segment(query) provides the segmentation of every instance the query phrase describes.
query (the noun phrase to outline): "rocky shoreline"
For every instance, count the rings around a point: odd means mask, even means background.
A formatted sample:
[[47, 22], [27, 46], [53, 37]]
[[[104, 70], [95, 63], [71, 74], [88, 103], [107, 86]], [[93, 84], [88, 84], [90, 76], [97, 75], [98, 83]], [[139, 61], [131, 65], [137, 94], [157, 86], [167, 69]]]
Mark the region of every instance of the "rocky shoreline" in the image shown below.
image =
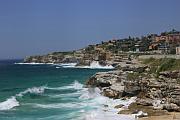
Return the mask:
[[[136, 61], [136, 62], [132, 62], [127, 64], [122, 64], [117, 70], [105, 72], [99, 72], [97, 73], [89, 79], [86, 83], [87, 87], [97, 87], [101, 89], [102, 93], [101, 94], [110, 98], [117, 99], [125, 99], [136, 96], [137, 97], [136, 102], [132, 103], [129, 107], [128, 109], [123, 109], [122, 111], [123, 105], [119, 105], [115, 106], [117, 109], [121, 109], [118, 114], [133, 114], [141, 111], [148, 114], [142, 114], [138, 117], [146, 117], [170, 115], [174, 112], [180, 113], [180, 86], [179, 82], [180, 74], [180, 70], [175, 70], [159, 72], [158, 77], [154, 74], [150, 72], [150, 66], [137, 62], [138, 60], [133, 60]], [[145, 119], [143, 118], [139, 120], [148, 120], [147, 118]], [[157, 120], [160, 120], [160, 116], [159, 119]]]

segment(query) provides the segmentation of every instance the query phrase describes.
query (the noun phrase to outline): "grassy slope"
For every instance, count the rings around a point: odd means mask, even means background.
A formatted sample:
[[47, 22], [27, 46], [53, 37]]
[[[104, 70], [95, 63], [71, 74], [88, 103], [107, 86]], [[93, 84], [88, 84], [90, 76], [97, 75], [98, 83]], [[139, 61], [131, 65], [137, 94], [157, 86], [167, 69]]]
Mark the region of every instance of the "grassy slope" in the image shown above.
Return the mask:
[[159, 59], [149, 58], [150, 59], [145, 59], [141, 60], [143, 64], [145, 64], [149, 66], [150, 66], [150, 72], [152, 73], [156, 73], [158, 76], [159, 72], [165, 71], [176, 70], [180, 70], [180, 60], [176, 59], [168, 58]]

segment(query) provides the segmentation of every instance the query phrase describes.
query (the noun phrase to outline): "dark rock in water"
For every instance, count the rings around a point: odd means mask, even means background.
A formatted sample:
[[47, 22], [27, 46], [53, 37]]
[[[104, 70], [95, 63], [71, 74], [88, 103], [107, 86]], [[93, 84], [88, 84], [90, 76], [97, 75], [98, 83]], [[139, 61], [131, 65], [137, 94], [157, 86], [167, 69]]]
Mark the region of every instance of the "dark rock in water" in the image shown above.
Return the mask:
[[136, 114], [140, 111], [138, 110], [136, 110], [131, 113], [132, 114]]
[[104, 105], [104, 107], [108, 107], [108, 105]]
[[121, 105], [116, 105], [114, 108], [118, 109], [123, 107], [125, 105], [119, 104]]

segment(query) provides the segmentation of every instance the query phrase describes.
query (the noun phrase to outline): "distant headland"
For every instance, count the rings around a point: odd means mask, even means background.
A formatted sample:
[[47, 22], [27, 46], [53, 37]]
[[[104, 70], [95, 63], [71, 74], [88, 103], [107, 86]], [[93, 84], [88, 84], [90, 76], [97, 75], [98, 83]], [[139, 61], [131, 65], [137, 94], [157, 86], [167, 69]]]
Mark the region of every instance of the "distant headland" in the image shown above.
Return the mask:
[[55, 52], [44, 55], [26, 57], [24, 60], [25, 63], [77, 63], [77, 65], [89, 65], [94, 61], [98, 61], [102, 65], [111, 64], [118, 62], [118, 58], [122, 56], [119, 56], [124, 53], [134, 54], [139, 55], [144, 55], [144, 54], [148, 55], [152, 55], [156, 54], [161, 55], [161, 54], [166, 55], [172, 54], [173, 55], [178, 54], [176, 55], [180, 54], [180, 32], [174, 29], [168, 32], [162, 32], [160, 35], [156, 34], [148, 34], [147, 36], [137, 37], [136, 38], [129, 36], [128, 38], [120, 39], [115, 39], [104, 42], [103, 40], [100, 44], [92, 45], [90, 45], [84, 48], [77, 50], [66, 52]]

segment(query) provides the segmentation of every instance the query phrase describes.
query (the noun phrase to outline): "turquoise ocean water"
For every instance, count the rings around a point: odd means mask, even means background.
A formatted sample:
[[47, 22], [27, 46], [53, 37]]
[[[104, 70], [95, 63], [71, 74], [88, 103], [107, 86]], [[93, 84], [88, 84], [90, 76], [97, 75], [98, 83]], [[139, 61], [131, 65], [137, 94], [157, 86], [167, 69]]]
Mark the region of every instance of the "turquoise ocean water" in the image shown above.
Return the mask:
[[[109, 113], [104, 113], [105, 110], [97, 111], [97, 109], [101, 109], [103, 105], [116, 103], [118, 101], [111, 100], [108, 98], [104, 97], [99, 94], [99, 89], [92, 89], [84, 88], [84, 84], [88, 78], [97, 72], [102, 71], [108, 71], [106, 70], [84, 69], [66, 68], [62, 68], [56, 69], [55, 65], [19, 65], [14, 63], [20, 61], [5, 60], [7, 61], [0, 61], [0, 120], [94, 120], [99, 120], [107, 118], [106, 115]], [[108, 118], [112, 119], [112, 114], [109, 114]], [[122, 116], [124, 120], [131, 120]], [[122, 119], [118, 116], [117, 120]]]
[[49, 65], [18, 65], [12, 64], [18, 61], [1, 61], [0, 66], [0, 111], [0, 120], [21, 120], [45, 119], [49, 120], [51, 119], [66, 120], [73, 119], [80, 116], [81, 111], [85, 106], [81, 105], [81, 101], [79, 98], [81, 95], [80, 89], [81, 91], [83, 85], [88, 78], [95, 73], [100, 70], [76, 69], [65, 69], [61, 68], [56, 70], [55, 66]]

